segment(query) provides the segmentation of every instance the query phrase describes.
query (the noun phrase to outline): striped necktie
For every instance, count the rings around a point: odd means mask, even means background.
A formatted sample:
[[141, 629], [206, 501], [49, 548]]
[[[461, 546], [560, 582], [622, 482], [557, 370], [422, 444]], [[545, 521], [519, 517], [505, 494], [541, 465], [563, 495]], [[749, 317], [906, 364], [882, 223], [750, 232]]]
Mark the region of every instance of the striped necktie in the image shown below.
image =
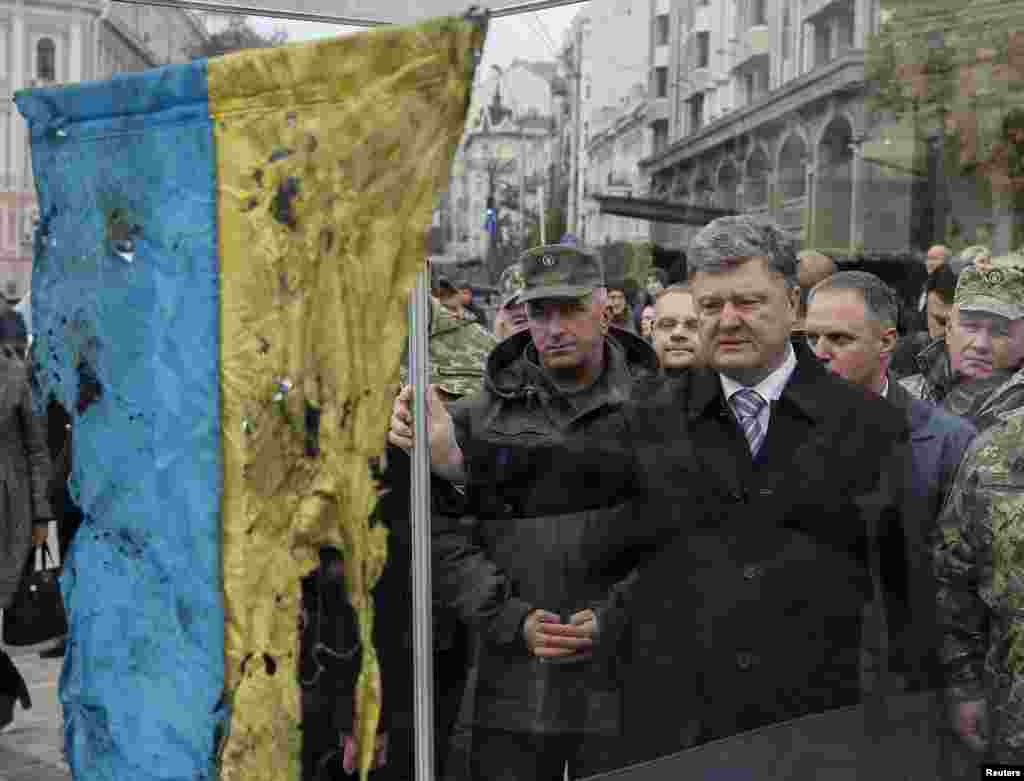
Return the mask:
[[756, 457], [767, 433], [758, 418], [760, 413], [767, 403], [761, 395], [752, 389], [748, 388], [735, 392], [729, 400], [748, 441], [752, 456]]

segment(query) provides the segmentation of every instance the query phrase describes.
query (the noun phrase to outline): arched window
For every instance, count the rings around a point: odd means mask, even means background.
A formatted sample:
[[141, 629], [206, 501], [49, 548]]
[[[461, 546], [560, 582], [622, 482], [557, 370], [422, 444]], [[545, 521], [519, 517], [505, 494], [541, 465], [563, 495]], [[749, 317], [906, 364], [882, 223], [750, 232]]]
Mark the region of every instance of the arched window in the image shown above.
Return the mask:
[[43, 38], [38, 41], [36, 48], [36, 74], [38, 79], [42, 81], [56, 81], [56, 47], [54, 41], [49, 38]]
[[792, 199], [804, 196], [806, 189], [806, 147], [801, 137], [794, 133], [787, 139], [780, 154], [779, 167], [779, 185], [781, 194], [784, 199]]
[[763, 150], [759, 147], [750, 157], [747, 164], [747, 179], [744, 194], [744, 204], [753, 207], [760, 207], [766, 205], [768, 201], [768, 183], [769, 163]]

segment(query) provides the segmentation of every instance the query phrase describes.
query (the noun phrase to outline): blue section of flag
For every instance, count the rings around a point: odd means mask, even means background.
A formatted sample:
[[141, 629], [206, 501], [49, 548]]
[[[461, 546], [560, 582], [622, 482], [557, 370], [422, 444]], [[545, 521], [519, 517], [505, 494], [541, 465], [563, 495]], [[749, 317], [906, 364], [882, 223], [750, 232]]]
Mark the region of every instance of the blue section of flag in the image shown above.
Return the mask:
[[[29, 124], [41, 221], [31, 286], [40, 405], [51, 393], [75, 415], [72, 493], [87, 517], [66, 559], [61, 583], [71, 622], [71, 640], [60, 683], [68, 760], [78, 781], [215, 780], [215, 736], [225, 725], [227, 710], [221, 699], [224, 682], [224, 610], [222, 592], [220, 507], [222, 484], [219, 354], [219, 280], [214, 137], [208, 111], [205, 60], [95, 83], [18, 93], [16, 103]], [[78, 412], [81, 376], [90, 372], [98, 379], [100, 398]]]

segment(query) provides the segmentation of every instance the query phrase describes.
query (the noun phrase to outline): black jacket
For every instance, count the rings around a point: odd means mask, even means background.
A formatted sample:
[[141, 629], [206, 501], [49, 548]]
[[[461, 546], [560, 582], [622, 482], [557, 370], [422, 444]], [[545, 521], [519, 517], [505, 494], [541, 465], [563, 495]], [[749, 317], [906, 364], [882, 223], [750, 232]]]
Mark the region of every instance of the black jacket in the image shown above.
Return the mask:
[[[636, 394], [627, 409], [624, 446], [630, 448], [636, 500], [631, 522], [617, 540], [595, 537], [591, 542], [604, 573], [613, 576], [641, 566], [627, 603], [631, 620], [624, 678], [624, 727], [629, 761], [652, 759], [693, 745], [809, 714], [859, 702], [862, 615], [877, 593], [872, 576], [881, 560], [902, 562], [901, 487], [906, 455], [907, 423], [898, 409], [828, 373], [805, 347], [797, 345], [798, 365], [778, 402], [773, 404], [767, 436], [755, 464], [742, 432], [724, 398], [716, 372], [696, 369], [673, 386], [655, 384]], [[879, 540], [890, 540], [897, 550], [877, 556]]]
[[[657, 375], [657, 359], [650, 346], [633, 335], [614, 328], [606, 343], [606, 370], [590, 390], [573, 397], [559, 392], [545, 377], [527, 332], [510, 338], [496, 347], [489, 360], [485, 390], [479, 395], [451, 406], [458, 439], [467, 463], [467, 507], [473, 522], [438, 514], [435, 521], [434, 550], [438, 591], [479, 633], [474, 721], [478, 725], [496, 729], [545, 734], [591, 732], [614, 734], [619, 728], [620, 691], [611, 648], [621, 616], [606, 607], [613, 592], [628, 587], [628, 572], [616, 578], [588, 574], [588, 551], [582, 545], [589, 526], [603, 524], [628, 490], [621, 460], [589, 434], [597, 424], [620, 418], [620, 409], [637, 377]], [[567, 614], [590, 607], [597, 614], [602, 646], [590, 661], [562, 664], [543, 663], [529, 653], [521, 630], [527, 614], [536, 608]]]

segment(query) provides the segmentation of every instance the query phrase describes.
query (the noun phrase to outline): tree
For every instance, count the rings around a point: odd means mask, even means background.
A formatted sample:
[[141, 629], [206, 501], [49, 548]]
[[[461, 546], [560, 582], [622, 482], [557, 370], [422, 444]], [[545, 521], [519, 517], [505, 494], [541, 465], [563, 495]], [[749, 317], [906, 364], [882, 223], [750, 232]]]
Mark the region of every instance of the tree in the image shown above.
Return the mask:
[[953, 185], [971, 193], [973, 202], [991, 213], [995, 231], [992, 250], [1002, 253], [1024, 244], [1024, 168], [1017, 163], [1024, 158], [1024, 122], [1017, 107], [1024, 103], [1024, 36], [1020, 32], [1024, 17], [1024, 3], [1020, 0], [978, 0], [966, 4], [959, 0], [925, 0], [899, 7], [870, 43], [866, 77], [875, 87], [870, 104], [880, 125], [905, 128], [911, 142], [909, 148], [892, 147], [894, 155], [903, 159], [886, 161], [935, 179], [929, 188], [936, 220], [929, 239], [976, 244], [978, 237], [963, 233], [956, 212], [947, 216]]
[[193, 59], [214, 57], [240, 50], [254, 48], [267, 48], [281, 45], [287, 42], [287, 33], [280, 28], [268, 37], [258, 33], [244, 17], [232, 16], [225, 28], [217, 32], [209, 34], [203, 42], [193, 45], [187, 53]]
[[[548, 244], [557, 243], [566, 231], [566, 220], [564, 210], [560, 207], [546, 208], [545, 223], [545, 239]], [[540, 246], [541, 240], [539, 226], [535, 219], [530, 225], [527, 235], [527, 247]]]

